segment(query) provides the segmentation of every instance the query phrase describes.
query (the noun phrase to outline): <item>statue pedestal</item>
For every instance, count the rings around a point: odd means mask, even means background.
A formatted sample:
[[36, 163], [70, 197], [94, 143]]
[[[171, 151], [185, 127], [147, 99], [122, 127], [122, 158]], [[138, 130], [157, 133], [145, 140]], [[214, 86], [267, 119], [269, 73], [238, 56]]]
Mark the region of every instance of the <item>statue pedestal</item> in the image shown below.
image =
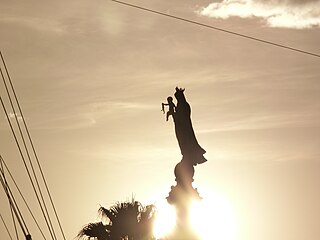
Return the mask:
[[167, 198], [168, 203], [175, 206], [176, 210], [176, 226], [173, 232], [168, 236], [164, 239], [171, 240], [200, 240], [200, 238], [195, 234], [191, 225], [190, 224], [190, 208], [192, 201], [201, 199], [197, 190], [193, 188], [192, 184], [193, 180], [194, 170], [193, 166], [182, 161], [176, 165], [175, 169], [175, 173], [177, 185], [172, 187]]

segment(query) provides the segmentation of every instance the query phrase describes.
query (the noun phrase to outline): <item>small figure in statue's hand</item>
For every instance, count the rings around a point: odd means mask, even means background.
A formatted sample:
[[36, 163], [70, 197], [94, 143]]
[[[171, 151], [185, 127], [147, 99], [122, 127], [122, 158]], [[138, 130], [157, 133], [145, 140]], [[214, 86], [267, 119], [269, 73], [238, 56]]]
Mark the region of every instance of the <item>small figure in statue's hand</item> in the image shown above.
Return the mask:
[[173, 116], [175, 112], [176, 107], [174, 103], [173, 104], [173, 99], [170, 95], [167, 99], [167, 103], [162, 103], [162, 110], [163, 114], [165, 113], [164, 106], [169, 106], [168, 112], [166, 114], [166, 121], [168, 121], [170, 115]]

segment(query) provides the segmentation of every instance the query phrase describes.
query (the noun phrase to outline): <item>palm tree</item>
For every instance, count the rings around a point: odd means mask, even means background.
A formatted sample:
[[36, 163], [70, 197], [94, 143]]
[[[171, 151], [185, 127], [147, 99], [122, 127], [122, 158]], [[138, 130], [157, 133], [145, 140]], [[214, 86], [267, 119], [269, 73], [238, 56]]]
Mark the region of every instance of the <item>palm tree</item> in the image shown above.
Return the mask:
[[85, 226], [79, 233], [77, 237], [80, 239], [81, 238], [89, 239], [91, 238], [95, 238], [98, 240], [106, 240], [111, 238], [109, 238], [109, 234], [107, 231], [106, 224], [105, 226], [102, 222], [98, 222], [96, 223], [90, 223]]
[[103, 222], [94, 223], [90, 223], [83, 228], [78, 234], [78, 238], [89, 239], [93, 238], [99, 240], [151, 240], [155, 239], [153, 236], [153, 225], [155, 218], [155, 206], [153, 205], [143, 206], [140, 202], [132, 200], [133, 201], [119, 202], [108, 209], [101, 207], [98, 212], [102, 219], [103, 220], [107, 220], [107, 224], [103, 224]]

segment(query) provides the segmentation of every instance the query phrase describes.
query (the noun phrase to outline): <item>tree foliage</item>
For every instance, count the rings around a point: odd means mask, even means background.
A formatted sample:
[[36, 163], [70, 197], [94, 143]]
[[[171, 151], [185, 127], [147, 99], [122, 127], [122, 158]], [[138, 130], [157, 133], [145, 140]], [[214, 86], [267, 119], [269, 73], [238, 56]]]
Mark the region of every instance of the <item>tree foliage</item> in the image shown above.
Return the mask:
[[[101, 222], [87, 224], [79, 233], [77, 237], [80, 239], [91, 240], [89, 239], [104, 240], [151, 240], [155, 239], [153, 236], [153, 225], [154, 223], [156, 210], [154, 205], [150, 205], [144, 206], [139, 202], [132, 199], [132, 201], [118, 202], [109, 208], [109, 209], [102, 207], [98, 210], [99, 215], [101, 218]], [[108, 222], [105, 225], [104, 222]]]

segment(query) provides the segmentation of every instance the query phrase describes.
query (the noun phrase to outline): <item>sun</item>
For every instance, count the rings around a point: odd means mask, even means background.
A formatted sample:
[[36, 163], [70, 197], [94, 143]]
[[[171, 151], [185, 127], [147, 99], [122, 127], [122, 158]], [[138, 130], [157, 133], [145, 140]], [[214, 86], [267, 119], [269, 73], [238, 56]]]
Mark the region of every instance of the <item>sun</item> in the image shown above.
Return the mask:
[[199, 201], [195, 201], [191, 204], [190, 211], [190, 222], [193, 227], [195, 232], [200, 236], [201, 240], [209, 240], [213, 239], [218, 240], [236, 240], [236, 233], [237, 229], [236, 216], [234, 209], [229, 200], [222, 195], [215, 192], [207, 192], [207, 194], [203, 194], [203, 200]]
[[[200, 201], [193, 201], [190, 207], [190, 223], [195, 233], [199, 236], [201, 240], [236, 240], [237, 225], [235, 212], [230, 201], [221, 194], [210, 191], [203, 191], [202, 195], [203, 199]], [[154, 227], [154, 234], [157, 240], [167, 235], [175, 228], [176, 216], [175, 208], [164, 201], [161, 202], [156, 204], [157, 208], [157, 216]]]
[[154, 224], [154, 228], [153, 231], [156, 238], [157, 239], [164, 237], [168, 234], [174, 229], [176, 221], [176, 212], [174, 207], [170, 205], [164, 200], [157, 203], [156, 202], [157, 212], [157, 216]]

